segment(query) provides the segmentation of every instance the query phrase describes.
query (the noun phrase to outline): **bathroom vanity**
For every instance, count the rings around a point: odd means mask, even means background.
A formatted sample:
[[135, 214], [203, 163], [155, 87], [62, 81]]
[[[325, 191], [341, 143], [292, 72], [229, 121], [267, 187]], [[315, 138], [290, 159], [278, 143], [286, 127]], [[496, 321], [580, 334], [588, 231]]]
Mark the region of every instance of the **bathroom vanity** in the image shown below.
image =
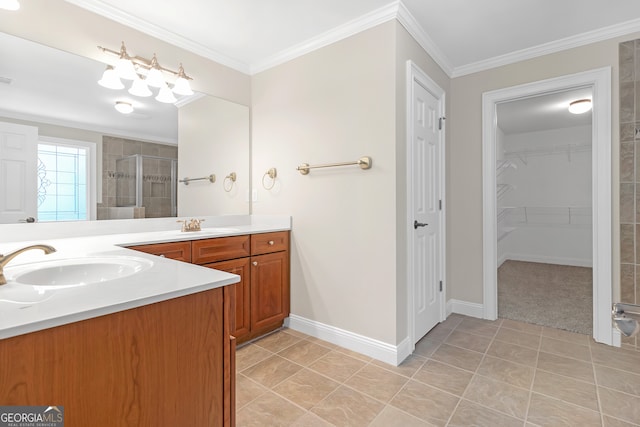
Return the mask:
[[[235, 333], [245, 340], [280, 326], [289, 312], [289, 218], [281, 222], [258, 224], [254, 220], [240, 221], [231, 227], [213, 227], [197, 233], [183, 233], [174, 229], [176, 220], [161, 222], [163, 229], [156, 227], [137, 233], [127, 232], [123, 221], [119, 234], [100, 235], [88, 229], [84, 233], [92, 236], [38, 240], [58, 249], [53, 255], [28, 252], [4, 269], [9, 283], [0, 287], [0, 405], [56, 405], [64, 407], [66, 426], [145, 426], [150, 425], [235, 426]], [[19, 270], [62, 261], [69, 257], [88, 261], [110, 257], [142, 260], [145, 268], [135, 274], [101, 283], [46, 289], [15, 298]], [[12, 243], [0, 243], [1, 254], [33, 242], [16, 241]]]

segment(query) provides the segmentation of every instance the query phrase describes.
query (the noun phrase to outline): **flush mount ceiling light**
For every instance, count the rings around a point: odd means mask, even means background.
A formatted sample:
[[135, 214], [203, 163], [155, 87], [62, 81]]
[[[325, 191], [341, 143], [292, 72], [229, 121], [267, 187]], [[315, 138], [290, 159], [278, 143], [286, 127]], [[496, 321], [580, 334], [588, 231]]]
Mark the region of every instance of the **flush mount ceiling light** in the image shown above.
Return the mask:
[[571, 102], [568, 109], [572, 114], [582, 114], [588, 112], [592, 107], [592, 101], [589, 99], [582, 99]]
[[19, 9], [20, 7], [18, 0], [0, 0], [0, 9], [2, 9], [14, 11]]
[[119, 112], [123, 114], [128, 114], [132, 113], [134, 109], [133, 108], [132, 104], [127, 102], [121, 101], [117, 101], [115, 104], [115, 109]]
[[[119, 52], [98, 45], [98, 49], [113, 56], [118, 56], [114, 66], [109, 65], [105, 71], [102, 78], [98, 83], [103, 86], [112, 89], [124, 89], [121, 79], [133, 81], [128, 91], [131, 95], [146, 97], [153, 95], [149, 87], [160, 88], [155, 99], [164, 103], [175, 103], [177, 100], [174, 94], [179, 95], [189, 96], [194, 94], [188, 81], [193, 79], [186, 74], [181, 63], [177, 72], [160, 65], [155, 54], [150, 60], [139, 56], [130, 56], [127, 51], [123, 41]], [[165, 74], [172, 76], [176, 79], [171, 85], [165, 78]]]

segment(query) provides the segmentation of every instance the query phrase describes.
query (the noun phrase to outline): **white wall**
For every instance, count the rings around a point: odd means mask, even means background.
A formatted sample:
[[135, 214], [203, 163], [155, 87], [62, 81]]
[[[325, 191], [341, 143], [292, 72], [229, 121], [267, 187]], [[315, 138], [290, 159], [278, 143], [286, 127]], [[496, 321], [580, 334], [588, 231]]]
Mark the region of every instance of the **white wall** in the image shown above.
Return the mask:
[[508, 259], [569, 265], [592, 266], [591, 196], [592, 192], [591, 155], [591, 126], [581, 126], [561, 129], [504, 135], [504, 149], [508, 152], [525, 152], [533, 150], [550, 150], [568, 146], [584, 146], [571, 151], [538, 153], [534, 155], [505, 156], [516, 164], [518, 169], [509, 169], [503, 173], [501, 182], [513, 186], [498, 202], [499, 207], [516, 207], [506, 211], [503, 222], [514, 230], [498, 243], [498, 263]]
[[[213, 97], [206, 96], [181, 107], [178, 113], [179, 140], [178, 151], [178, 175], [180, 180], [186, 177], [195, 178], [206, 177], [212, 174], [216, 174], [216, 180], [213, 184], [206, 180], [178, 184], [178, 216], [249, 214], [248, 192], [250, 183], [249, 152], [249, 107]], [[231, 182], [224, 179], [232, 172], [236, 172], [236, 181], [231, 187]], [[232, 189], [228, 192], [224, 190], [224, 186]]]

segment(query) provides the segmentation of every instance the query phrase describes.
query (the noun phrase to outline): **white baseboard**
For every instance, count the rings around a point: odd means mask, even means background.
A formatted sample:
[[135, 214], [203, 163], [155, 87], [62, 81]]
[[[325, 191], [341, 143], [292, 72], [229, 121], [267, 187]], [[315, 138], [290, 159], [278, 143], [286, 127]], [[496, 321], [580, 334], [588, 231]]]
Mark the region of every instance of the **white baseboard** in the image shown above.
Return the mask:
[[291, 314], [285, 321], [285, 326], [292, 329], [345, 348], [368, 356], [397, 367], [412, 351], [410, 340], [407, 336], [400, 344], [396, 346], [358, 334], [295, 315]]
[[559, 265], [563, 265], [583, 267], [593, 267], [593, 261], [589, 259], [568, 258], [560, 257], [553, 257], [538, 255], [509, 253], [500, 257], [500, 261], [499, 265], [501, 265], [503, 261], [509, 260], [531, 262], [543, 263]]
[[447, 300], [446, 308], [447, 316], [451, 314], [451, 313], [455, 313], [478, 318], [484, 318], [484, 309], [483, 304], [474, 303], [453, 299]]

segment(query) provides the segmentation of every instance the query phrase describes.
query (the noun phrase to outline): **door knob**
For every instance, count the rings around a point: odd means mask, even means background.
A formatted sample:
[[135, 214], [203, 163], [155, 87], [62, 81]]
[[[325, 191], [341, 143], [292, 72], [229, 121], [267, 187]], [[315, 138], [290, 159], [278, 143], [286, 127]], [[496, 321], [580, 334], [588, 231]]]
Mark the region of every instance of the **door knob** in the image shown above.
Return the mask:
[[427, 223], [421, 223], [416, 220], [414, 220], [414, 229], [417, 229], [419, 227], [424, 227], [428, 225]]

